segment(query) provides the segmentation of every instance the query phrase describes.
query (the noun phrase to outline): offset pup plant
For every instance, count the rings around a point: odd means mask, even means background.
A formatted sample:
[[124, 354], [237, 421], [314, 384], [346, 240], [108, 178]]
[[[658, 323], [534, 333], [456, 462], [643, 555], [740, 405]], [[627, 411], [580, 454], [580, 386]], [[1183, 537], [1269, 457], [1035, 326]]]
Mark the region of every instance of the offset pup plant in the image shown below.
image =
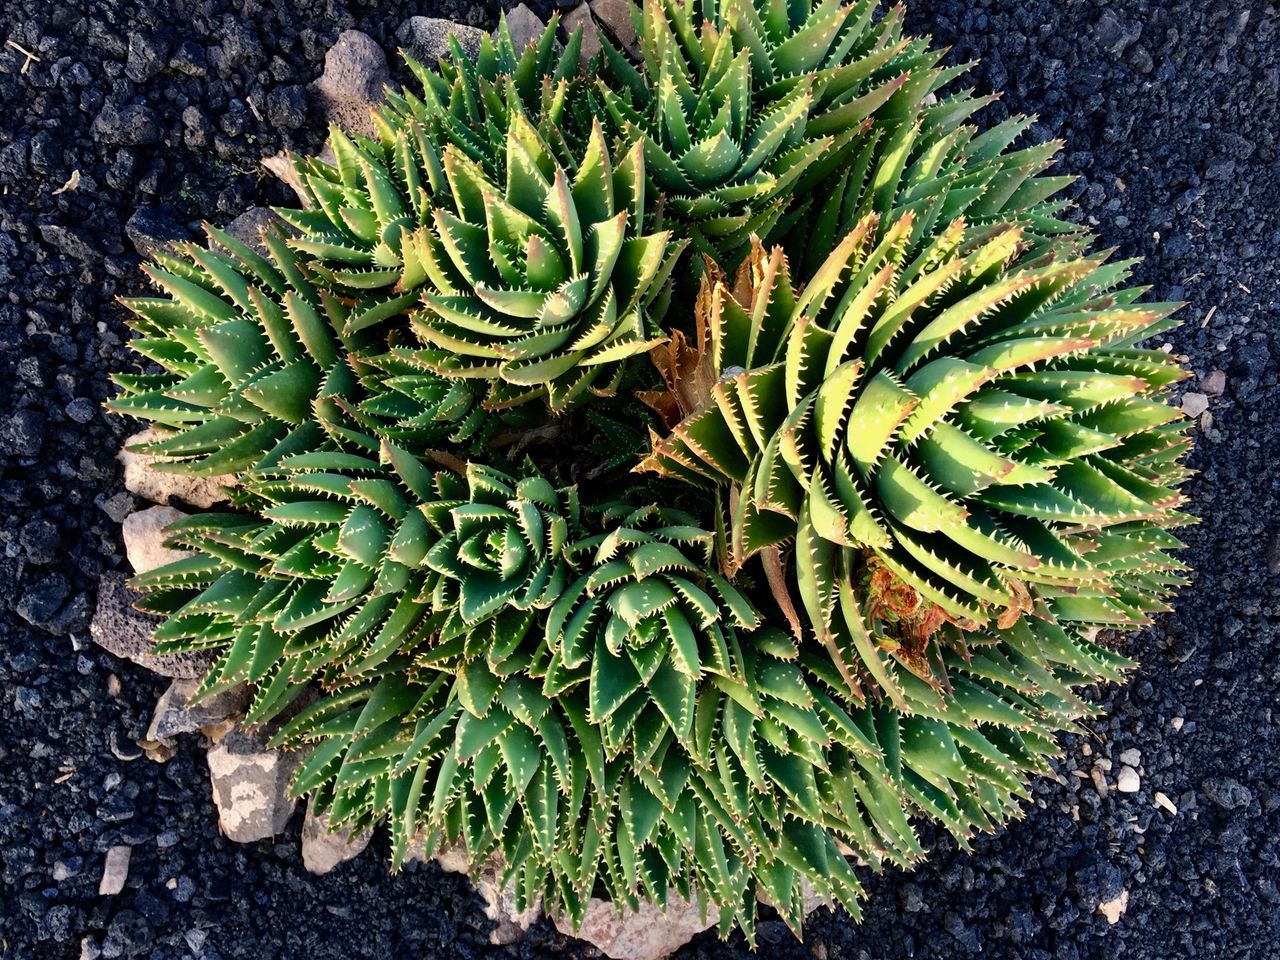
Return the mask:
[[248, 684], [248, 724], [271, 724], [276, 744], [305, 751], [294, 785], [338, 828], [388, 824], [397, 865], [415, 848], [460, 842], [475, 865], [499, 857], [521, 907], [538, 902], [580, 924], [593, 895], [625, 908], [691, 899], [752, 939], [760, 899], [798, 929], [811, 891], [857, 915], [861, 888], [852, 863], [909, 865], [925, 855], [915, 825], [936, 820], [964, 843], [1013, 817], [1065, 731], [1093, 712], [1078, 688], [1122, 678], [1130, 663], [1095, 634], [1144, 625], [1183, 580], [1176, 559], [1185, 428], [1164, 394], [1184, 375], [1167, 354], [1141, 344], [1169, 327], [1173, 304], [1143, 303], [1127, 272], [1061, 216], [1064, 178], [1042, 176], [1058, 145], [1012, 146], [1029, 124], [1017, 117], [980, 134], [967, 120], [989, 100], [941, 90], [957, 73], [869, 1], [647, 0], [640, 64], [608, 46], [578, 75], [579, 35], [556, 57], [553, 31], [517, 52], [504, 25], [476, 57], [415, 70], [422, 90], [391, 95], [372, 139], [332, 132], [335, 163], [298, 162], [305, 203], [253, 249], [211, 228], [208, 245], [175, 247], [147, 268], [160, 296], [129, 300], [138, 351], [160, 371], [120, 375], [115, 409], [165, 428], [146, 449], [172, 470], [237, 477], [232, 512], [196, 515], [169, 528], [170, 541], [193, 556], [136, 578], [162, 651], [214, 651], [200, 695]]

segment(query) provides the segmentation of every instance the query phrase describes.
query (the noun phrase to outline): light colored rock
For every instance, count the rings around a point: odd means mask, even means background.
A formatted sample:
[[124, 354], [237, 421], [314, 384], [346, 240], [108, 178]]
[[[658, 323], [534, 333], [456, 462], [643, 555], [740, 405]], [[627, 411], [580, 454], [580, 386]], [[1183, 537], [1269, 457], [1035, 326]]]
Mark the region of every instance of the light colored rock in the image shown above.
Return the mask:
[[157, 505], [131, 514], [122, 523], [122, 533], [127, 557], [136, 574], [141, 574], [191, 555], [189, 551], [169, 547], [165, 545], [165, 529], [168, 525], [185, 518], [187, 514], [168, 506]]
[[[295, 168], [291, 152], [283, 150], [276, 154], [265, 158], [261, 161], [262, 166], [279, 179], [296, 194], [299, 205], [304, 209], [312, 209], [314, 205], [310, 196], [304, 188]], [[337, 161], [330, 144], [326, 144], [319, 154], [314, 157], [317, 161], [332, 165]]]
[[489, 935], [490, 943], [497, 945], [513, 944], [523, 938], [530, 928], [542, 915], [541, 899], [523, 911], [519, 910], [513, 884], [502, 884], [497, 867], [488, 867], [477, 878], [473, 878], [474, 885], [485, 902], [485, 915], [497, 924]]
[[1181, 405], [1184, 412], [1190, 417], [1194, 418], [1198, 417], [1208, 409], [1209, 403], [1208, 397], [1204, 393], [1189, 392], [1182, 395]]
[[599, 27], [591, 14], [589, 3], [583, 2], [563, 15], [562, 28], [568, 38], [577, 28], [582, 28], [583, 34], [580, 56], [580, 63], [584, 68], [601, 49]]
[[296, 754], [267, 748], [265, 734], [259, 731], [250, 733], [238, 727], [229, 732], [207, 752], [214, 801], [219, 813], [220, 828], [227, 837], [236, 842], [253, 842], [276, 835], [283, 831], [298, 802], [288, 794], [289, 781], [300, 760]]
[[262, 233], [279, 218], [268, 208], [255, 206], [250, 208], [227, 224], [224, 229], [226, 233], [262, 254], [267, 252], [262, 240]]
[[142, 446], [162, 439], [167, 435], [155, 427], [148, 428], [128, 438], [124, 447], [116, 457], [122, 465], [125, 487], [133, 494], [159, 504], [169, 504], [172, 498], [198, 508], [207, 509], [228, 499], [224, 486], [231, 484], [234, 480], [229, 476], [193, 477], [155, 469], [158, 458], [129, 448]]
[[[446, 872], [461, 873], [469, 873], [469, 861], [465, 849], [460, 846], [443, 847], [433, 856], [440, 867]], [[428, 860], [424, 853], [419, 853], [410, 857], [410, 859]]]
[[305, 868], [313, 874], [322, 875], [327, 874], [340, 864], [356, 857], [368, 846], [372, 836], [372, 830], [366, 830], [353, 837], [348, 829], [330, 832], [326, 816], [314, 813], [309, 799], [302, 830], [301, 852]]
[[546, 28], [545, 23], [524, 4], [520, 4], [505, 13], [504, 18], [517, 54], [523, 51], [529, 44], [534, 42], [542, 36]]
[[1223, 371], [1215, 369], [1209, 372], [1205, 377], [1200, 380], [1201, 391], [1211, 397], [1222, 395], [1226, 388], [1226, 375]]
[[[821, 907], [829, 905], [830, 901], [821, 895], [805, 877], [800, 877], [803, 907], [803, 914], [805, 918]], [[777, 908], [765, 892], [762, 887], [757, 887], [756, 900], [763, 904]], [[779, 910], [779, 914], [785, 916], [785, 911]]]
[[294, 168], [290, 151], [283, 150], [275, 154], [261, 159], [261, 165], [280, 180], [293, 191], [304, 209], [309, 209], [312, 205]]
[[115, 896], [123, 890], [128, 877], [131, 854], [131, 847], [126, 845], [117, 845], [109, 848], [106, 854], [98, 891], [99, 896]]
[[154, 655], [151, 635], [162, 619], [133, 609], [139, 595], [128, 586], [125, 574], [110, 572], [100, 578], [96, 610], [90, 625], [90, 635], [94, 642], [116, 656], [130, 660], [160, 675], [175, 678], [200, 678], [213, 662], [213, 655], [207, 652], [165, 655]]
[[451, 56], [450, 36], [456, 39], [464, 54], [473, 59], [478, 54], [483, 40], [487, 35], [484, 30], [445, 19], [422, 16], [409, 17], [398, 29], [396, 35], [403, 52], [424, 65], [431, 66]]
[[1100, 765], [1096, 763], [1090, 769], [1089, 776], [1100, 798], [1104, 799], [1108, 796], [1109, 789], [1104, 772]]
[[1141, 753], [1139, 749], [1135, 748], [1130, 748], [1120, 753], [1119, 758], [1120, 762], [1125, 765], [1136, 768], [1141, 764]]
[[1136, 770], [1129, 766], [1123, 766], [1117, 777], [1117, 789], [1122, 793], [1137, 793], [1140, 789], [1140, 777]]
[[1168, 796], [1160, 791], [1155, 791], [1154, 798], [1155, 805], [1165, 810], [1171, 815], [1177, 816], [1178, 808]]
[[[485, 903], [485, 915], [497, 925], [489, 935], [490, 943], [497, 945], [509, 944], [521, 939], [542, 913], [540, 900], [521, 913], [517, 908], [514, 884], [503, 885], [501, 881], [502, 865], [498, 859], [491, 860], [482, 867], [478, 874], [471, 875], [470, 864], [465, 850], [460, 846], [438, 848], [433, 857], [444, 871], [469, 874], [475, 888]], [[426, 859], [424, 851], [411, 855], [409, 859]]]
[[640, 911], [620, 915], [613, 903], [594, 898], [590, 901], [581, 927], [575, 931], [567, 918], [555, 917], [555, 924], [562, 933], [587, 941], [615, 960], [660, 960], [680, 948], [694, 936], [715, 925], [717, 918], [713, 915], [704, 916], [697, 905], [685, 903], [672, 891], [666, 913], [652, 903], [642, 902]]
[[183, 733], [194, 733], [212, 725], [242, 717], [249, 700], [249, 690], [244, 684], [215, 694], [193, 705], [188, 701], [199, 685], [195, 679], [178, 679], [173, 682], [157, 703], [146, 737], [150, 741], [170, 740]]
[[1099, 904], [1097, 911], [1104, 916], [1111, 925], [1116, 924], [1127, 908], [1129, 897], [1128, 890], [1123, 890], [1116, 898]]
[[632, 12], [636, 7], [632, 0], [591, 0], [590, 6], [595, 17], [622, 48], [633, 57], [639, 57], [640, 49], [634, 22], [632, 18]]
[[311, 86], [321, 103], [328, 119], [347, 131], [373, 137], [374, 128], [370, 115], [371, 108], [382, 101], [391, 78], [385, 54], [377, 42], [367, 35], [356, 30], [346, 30], [341, 33], [333, 47], [326, 53], [324, 72]]

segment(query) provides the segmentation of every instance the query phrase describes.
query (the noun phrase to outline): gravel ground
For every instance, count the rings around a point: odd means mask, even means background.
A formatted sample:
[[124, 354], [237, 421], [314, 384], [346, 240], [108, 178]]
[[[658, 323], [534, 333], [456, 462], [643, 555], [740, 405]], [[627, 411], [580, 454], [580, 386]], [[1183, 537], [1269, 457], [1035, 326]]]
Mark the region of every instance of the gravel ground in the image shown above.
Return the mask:
[[[20, 45], [0, 47], [0, 371], [0, 713], [0, 948], [3, 958], [119, 957], [316, 958], [586, 954], [543, 923], [519, 946], [491, 949], [479, 903], [460, 879], [423, 866], [393, 878], [384, 869], [385, 840], [323, 879], [305, 874], [298, 853], [298, 818], [277, 841], [238, 847], [218, 837], [200, 742], [189, 736], [167, 765], [132, 758], [164, 682], [87, 644], [87, 626], [99, 575], [124, 568], [118, 522], [134, 505], [111, 458], [128, 426], [101, 412], [109, 370], [127, 364], [121, 313], [112, 298], [140, 289], [133, 235], [182, 234], [204, 218], [225, 222], [249, 206], [288, 199], [256, 164], [283, 146], [314, 147], [320, 128], [305, 91], [339, 30], [357, 27], [393, 51], [395, 30], [407, 16], [425, 13], [492, 27], [497, 7], [430, 0], [7, 0], [0, 12], [0, 38]], [[773, 957], [1211, 958], [1280, 956], [1280, 716], [1273, 715], [1280, 679], [1274, 639], [1280, 611], [1280, 384], [1280, 153], [1280, 39], [1272, 1], [920, 0], [910, 25], [950, 47], [952, 60], [983, 60], [970, 77], [981, 88], [1007, 91], [988, 119], [1016, 110], [1038, 113], [1037, 137], [1062, 137], [1081, 215], [1124, 254], [1147, 258], [1139, 273], [1158, 299], [1186, 299], [1186, 324], [1168, 338], [1196, 375], [1186, 389], [1210, 396], [1192, 457], [1191, 506], [1203, 523], [1187, 532], [1197, 579], [1170, 616], [1131, 642], [1142, 667], [1127, 688], [1099, 692], [1108, 714], [1067, 747], [1059, 780], [1040, 783], [1027, 818], [964, 854], [941, 836], [921, 870], [870, 877], [863, 924], [824, 911], [814, 916], [801, 945], [777, 922], [761, 925], [762, 944]], [[105, 850], [120, 843], [134, 846], [127, 887], [118, 897], [96, 896]], [[703, 936], [681, 956], [744, 956], [745, 945]], [[1127, 909], [1113, 926], [1096, 908], [1127, 893]]]

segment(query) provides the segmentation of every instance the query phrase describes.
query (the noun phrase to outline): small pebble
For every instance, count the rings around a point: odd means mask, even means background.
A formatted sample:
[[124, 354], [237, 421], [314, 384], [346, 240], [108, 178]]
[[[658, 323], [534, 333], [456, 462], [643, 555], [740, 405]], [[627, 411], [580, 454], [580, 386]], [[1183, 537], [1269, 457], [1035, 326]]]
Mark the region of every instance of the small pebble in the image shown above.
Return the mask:
[[1200, 381], [1200, 386], [1203, 393], [1209, 396], [1219, 396], [1224, 393], [1226, 386], [1226, 376], [1223, 371], [1215, 369], [1211, 371], [1204, 377]]
[[1197, 418], [1208, 409], [1209, 401], [1208, 397], [1204, 393], [1189, 392], [1183, 395], [1181, 402], [1182, 409], [1189, 417]]
[[1122, 890], [1117, 897], [1099, 904], [1098, 912], [1104, 916], [1109, 924], [1116, 924], [1127, 908], [1129, 897], [1128, 890]]
[[193, 955], [198, 957], [203, 954], [207, 936], [206, 931], [196, 928], [192, 928], [185, 932], [184, 938]]
[[105, 859], [103, 871], [98, 890], [99, 896], [113, 896], [118, 894], [123, 890], [128, 877], [129, 865], [131, 857], [131, 847], [123, 845], [117, 845], [108, 849]]
[[52, 870], [52, 876], [55, 882], [61, 882], [80, 873], [81, 863], [78, 857], [70, 858], [66, 861], [60, 860], [56, 861]]
[[1117, 789], [1123, 793], [1137, 793], [1140, 789], [1140, 778], [1136, 770], [1128, 766], [1124, 766], [1121, 770], [1117, 777]]
[[66, 405], [65, 412], [71, 419], [80, 424], [87, 424], [93, 419], [97, 411], [95, 404], [87, 398], [76, 398]]

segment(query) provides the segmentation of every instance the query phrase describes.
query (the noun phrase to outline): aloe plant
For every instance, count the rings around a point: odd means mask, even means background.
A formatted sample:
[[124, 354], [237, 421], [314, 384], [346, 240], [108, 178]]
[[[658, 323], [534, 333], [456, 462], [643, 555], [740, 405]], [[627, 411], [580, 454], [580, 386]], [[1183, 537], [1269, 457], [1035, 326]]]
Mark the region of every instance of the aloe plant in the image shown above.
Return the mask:
[[648, 311], [682, 248], [665, 232], [644, 234], [644, 164], [638, 148], [615, 165], [597, 126], [572, 177], [554, 161], [532, 126], [512, 122], [505, 187], [499, 188], [452, 150], [444, 156], [459, 214], [437, 214], [432, 254], [441, 271], [414, 318], [417, 335], [435, 349], [440, 374], [492, 379], [487, 404], [502, 407], [545, 396], [553, 413], [567, 408], [591, 391], [611, 393], [616, 389], [627, 359], [646, 352], [661, 339]]
[[602, 76], [597, 80], [598, 110], [622, 139], [643, 142], [650, 179], [662, 199], [662, 214], [688, 233], [694, 248], [732, 267], [745, 254], [751, 234], [803, 247], [805, 265], [812, 270], [863, 214], [900, 208], [918, 210], [918, 232], [960, 216], [1015, 216], [1052, 235], [1075, 230], [1055, 217], [1062, 204], [1048, 201], [1070, 178], [1037, 178], [1058, 149], [1054, 141], [1008, 152], [1007, 148], [1032, 122], [1017, 116], [979, 136], [965, 121], [996, 97], [937, 93], [969, 67], [940, 67], [941, 52], [902, 33], [903, 9], [897, 6], [878, 18], [873, 0], [786, 3], [770, 0], [644, 0], [639, 26], [643, 62], [637, 68], [606, 42]]
[[388, 327], [409, 326], [404, 315], [374, 316], [381, 308], [337, 293], [325, 271], [294, 247], [301, 242], [273, 227], [264, 232], [259, 250], [216, 228], [208, 227], [209, 245], [183, 244], [157, 255], [145, 272], [163, 296], [130, 298], [121, 302], [132, 312], [133, 350], [159, 366], [160, 372], [114, 375], [121, 392], [108, 403], [114, 412], [145, 418], [160, 427], [161, 437], [137, 445], [138, 451], [157, 457], [157, 469], [208, 476], [233, 475], [270, 466], [282, 457], [339, 442], [376, 453], [382, 437], [421, 447], [446, 440], [464, 447], [476, 435], [491, 432], [495, 424], [480, 416], [480, 393], [465, 380], [446, 380], [433, 372], [418, 349], [398, 348], [388, 342]]
[[433, 371], [447, 377], [488, 380], [487, 406], [506, 407], [545, 397], [554, 412], [568, 408], [589, 392], [612, 393], [622, 375], [624, 362], [661, 340], [651, 310], [683, 246], [666, 231], [645, 232], [645, 162], [638, 146], [615, 162], [597, 124], [573, 164], [566, 168], [512, 93], [510, 100], [501, 177], [493, 180], [459, 143], [449, 142], [440, 151], [412, 125], [394, 133], [390, 150], [357, 144], [335, 132], [336, 168], [311, 161], [304, 177], [317, 209], [284, 214], [303, 234], [293, 246], [311, 256], [334, 290], [372, 298], [361, 319], [407, 315]]
[[246, 718], [304, 756], [293, 786], [340, 828], [390, 823], [395, 863], [445, 840], [462, 844], [474, 865], [498, 857], [522, 907], [539, 901], [577, 923], [601, 891], [624, 909], [683, 897], [752, 938], [760, 899], [798, 929], [811, 893], [857, 913], [861, 889], [853, 863], [910, 865], [924, 855], [917, 825], [935, 820], [963, 843], [1017, 815], [1031, 774], [1047, 771], [1057, 735], [1093, 712], [1079, 686], [1122, 679], [1129, 662], [1098, 641], [1096, 628], [1136, 628], [1161, 610], [1183, 577], [1175, 550], [1186, 431], [1164, 394], [1183, 375], [1169, 355], [1141, 344], [1171, 326], [1171, 304], [1141, 303], [1127, 264], [1089, 251], [1090, 236], [1063, 217], [1060, 176], [1044, 176], [1058, 145], [1014, 146], [1030, 122], [1016, 117], [980, 134], [968, 121], [990, 99], [941, 91], [959, 73], [868, 0], [645, 0], [639, 67], [607, 44], [587, 75], [578, 73], [580, 35], [558, 56], [554, 28], [519, 52], [503, 22], [496, 39], [433, 70], [411, 62], [420, 89], [391, 95], [370, 139], [332, 131], [332, 162], [297, 160], [304, 208], [285, 211], [257, 249], [210, 228], [209, 243], [165, 250], [147, 270], [160, 295], [129, 300], [138, 351], [160, 370], [122, 375], [113, 408], [164, 428], [147, 449], [175, 471], [235, 477], [232, 510], [188, 517], [168, 535], [192, 556], [136, 578], [163, 652], [210, 650], [216, 658], [197, 695], [247, 683], [253, 695]]
[[[334, 822], [360, 828], [389, 817], [398, 859], [423, 836], [463, 841], [474, 860], [501, 853], [524, 901], [554, 897], [578, 920], [598, 881], [621, 902], [713, 891], [712, 903], [750, 923], [749, 868], [725, 842], [748, 838], [716, 801], [741, 785], [726, 781], [719, 712], [741, 713], [736, 730], [751, 743], [753, 715], [775, 710], [778, 724], [749, 774], [776, 767], [783, 782], [794, 771], [782, 752], [788, 739], [823, 729], [803, 687], [793, 641], [762, 626], [749, 600], [709, 567], [715, 538], [681, 511], [616, 504], [584, 511], [573, 488], [558, 489], [538, 474], [519, 479], [472, 463], [461, 474], [428, 465], [390, 443], [376, 459], [333, 450], [291, 455], [248, 481], [241, 495], [255, 513], [204, 514], [170, 527], [170, 541], [195, 555], [137, 577], [147, 611], [168, 615], [155, 637], [163, 650], [215, 649], [219, 653], [196, 697], [248, 682], [255, 691], [246, 722], [269, 723], [317, 683], [326, 691], [278, 729], [277, 744], [312, 748], [293, 783], [297, 792], [313, 791]], [[831, 845], [818, 831], [783, 820], [749, 834], [763, 860], [779, 842]], [[848, 867], [836, 872], [839, 893], [852, 907], [858, 886]], [[789, 802], [781, 787], [773, 787], [782, 810]]]
[[[522, 479], [470, 463], [459, 474], [386, 443], [377, 459], [333, 450], [294, 455], [249, 479], [242, 494], [247, 513], [197, 515], [170, 528], [171, 542], [195, 555], [140, 576], [144, 609], [168, 616], [156, 635], [162, 651], [213, 649], [219, 655], [196, 696], [248, 682], [255, 692], [246, 721], [262, 725], [289, 711], [273, 742], [306, 752], [292, 789], [312, 796], [335, 825], [360, 829], [388, 820], [396, 859], [446, 838], [464, 844], [474, 863], [499, 854], [522, 906], [538, 900], [578, 921], [599, 885], [619, 904], [700, 898], [728, 929], [753, 930], [757, 894], [798, 927], [809, 891], [837, 900], [856, 914], [861, 888], [845, 854], [908, 865], [924, 853], [910, 820], [922, 816], [940, 819], [961, 838], [1003, 821], [1027, 794], [1021, 772], [1046, 769], [1054, 732], [1088, 709], [1071, 690], [1083, 678], [1117, 678], [1124, 661], [1071, 631], [1025, 621], [991, 632], [966, 661], [950, 654], [950, 694], [901, 678], [908, 711], [874, 700], [852, 701], [831, 658], [764, 620], [745, 593], [715, 570], [716, 536], [670, 507], [581, 506], [578, 493], [531, 474]], [[678, 499], [680, 486], [643, 492]]]
[[[1181, 416], [1160, 395], [1185, 375], [1166, 354], [1134, 345], [1165, 326], [1173, 304], [1135, 304], [1139, 290], [1122, 286], [1129, 265], [1057, 250], [1032, 257], [1017, 226], [968, 229], [961, 219], [933, 239], [913, 248], [913, 216], [908, 212], [883, 231], [872, 214], [847, 235], [802, 288], [792, 283], [783, 251], [756, 245], [731, 287], [724, 276], [708, 276], [700, 299], [698, 363], [710, 367], [709, 391], [682, 401], [684, 416], [641, 465], [662, 474], [722, 485], [731, 491], [729, 572], [758, 555], [776, 566], [779, 546], [794, 544], [794, 577], [771, 571], [774, 593], [798, 633], [822, 641], [856, 697], [871, 684], [901, 705], [900, 669], [945, 688], [942, 648], [966, 649], [965, 637], [994, 625], [1006, 629], [1025, 616], [1085, 626], [1127, 626], [1144, 623], [1180, 579], [1168, 550], [1179, 543], [1165, 528], [1178, 523], [1180, 458], [1188, 443]], [[790, 598], [795, 594], [806, 616], [803, 626]]]
[[235, 473], [266, 464], [286, 451], [306, 449], [351, 427], [348, 408], [362, 398], [359, 375], [351, 360], [370, 339], [370, 333], [353, 326], [351, 306], [315, 286], [309, 271], [277, 230], [264, 234], [265, 255], [216, 228], [208, 228], [210, 244], [203, 248], [190, 243], [157, 255], [145, 271], [164, 296], [125, 299], [137, 337], [130, 343], [135, 351], [160, 366], [161, 372], [114, 376], [122, 392], [109, 404], [116, 412], [142, 417], [166, 429], [164, 438], [143, 446], [144, 451], [167, 459], [163, 466], [185, 472], [209, 475]]
[[464, 51], [455, 36], [449, 35], [450, 57], [430, 68], [405, 55], [405, 59], [421, 90], [387, 91], [387, 105], [374, 116], [383, 147], [389, 147], [398, 129], [421, 127], [437, 139], [457, 144], [492, 177], [500, 177], [505, 146], [510, 98], [517, 97], [523, 110], [537, 119], [538, 131], [566, 162], [574, 156], [591, 127], [579, 92], [585, 81], [577, 71], [583, 39], [581, 27], [571, 33], [563, 50], [556, 38], [561, 16], [554, 13], [541, 34], [520, 51], [515, 46], [504, 13], [493, 37], [483, 37], [474, 53]]
[[[786, 207], [803, 175], [821, 160], [838, 161], [862, 118], [836, 126], [831, 135], [806, 136], [806, 128], [818, 79], [812, 73], [832, 55], [838, 61], [842, 52], [830, 44], [853, 8], [824, 8], [808, 26], [830, 32], [820, 43], [786, 45], [791, 23], [755, 33], [757, 57], [727, 25], [723, 8], [698, 25], [691, 4], [646, 0], [640, 33], [644, 61], [639, 71], [606, 42], [607, 76], [597, 81], [604, 116], [621, 137], [642, 143], [650, 178], [665, 197], [665, 213], [670, 220], [689, 224], [694, 245], [708, 252], [739, 247], [752, 232], [765, 234]], [[778, 80], [781, 84], [760, 94]]]

